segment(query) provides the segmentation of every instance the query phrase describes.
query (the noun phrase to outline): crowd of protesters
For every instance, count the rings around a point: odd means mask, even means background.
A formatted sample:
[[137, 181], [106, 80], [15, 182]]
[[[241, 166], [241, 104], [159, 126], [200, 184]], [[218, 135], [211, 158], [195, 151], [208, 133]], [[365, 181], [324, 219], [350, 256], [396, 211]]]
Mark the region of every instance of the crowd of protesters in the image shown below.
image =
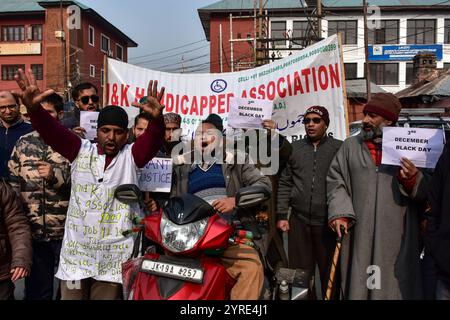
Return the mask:
[[[171, 193], [146, 193], [145, 202], [150, 211], [160, 210], [169, 197], [188, 193], [206, 200], [226, 219], [236, 206], [235, 196], [239, 188], [257, 185], [264, 187], [272, 196], [265, 209], [268, 230], [262, 258], [255, 248], [243, 244], [231, 245], [221, 257], [226, 270], [236, 281], [230, 297], [236, 300], [255, 300], [261, 297], [266, 265], [274, 270], [281, 266], [294, 269], [318, 270], [320, 285], [316, 299], [324, 299], [337, 236], [343, 240], [333, 298], [357, 300], [450, 299], [450, 203], [446, 196], [450, 194], [450, 149], [446, 147], [434, 172], [418, 169], [409, 159], [403, 158], [399, 167], [381, 164], [383, 128], [396, 126], [402, 105], [394, 95], [387, 93], [374, 94], [365, 106], [361, 133], [344, 141], [333, 138], [328, 129], [331, 121], [326, 106], [312, 106], [305, 111], [303, 121], [306, 135], [303, 139], [291, 143], [277, 132], [275, 122], [266, 119], [256, 137], [270, 141], [270, 150], [277, 150], [279, 169], [270, 176], [263, 175], [260, 163], [248, 161], [249, 151], [257, 146], [247, 144], [244, 153], [245, 164], [228, 161], [237, 155], [225, 152], [220, 162], [217, 158], [192, 163], [193, 154], [203, 155], [224, 142], [215, 133], [225, 133], [221, 117], [213, 114], [202, 120], [192, 142], [192, 153], [179, 154], [176, 148], [181, 144], [182, 118], [176, 113], [163, 113], [161, 102], [165, 90], [150, 80], [147, 96], [134, 105], [142, 110], [134, 120], [133, 129], [128, 129], [128, 115], [122, 108], [111, 106], [101, 107], [97, 88], [89, 83], [82, 83], [73, 90], [74, 112], [64, 116], [62, 98], [52, 90], [40, 91], [32, 75], [19, 70], [16, 79], [21, 92], [0, 92], [0, 299], [14, 299], [14, 282], [25, 278], [25, 300], [51, 300], [55, 295], [62, 300], [122, 299], [120, 267], [131, 255], [133, 239], [118, 234], [114, 239], [115, 247], [89, 242], [80, 230], [98, 227], [99, 219], [103, 220], [104, 208], [111, 208], [109, 214], [117, 216], [117, 224], [125, 230], [130, 228], [131, 207], [121, 207], [111, 194], [118, 185], [138, 183], [139, 172], [153, 157], [174, 158]], [[99, 111], [96, 141], [85, 140], [86, 129], [80, 126], [80, 111]], [[75, 264], [71, 253], [74, 249], [85, 258], [85, 265]], [[282, 232], [288, 235], [288, 256], [284, 255]], [[94, 198], [103, 200], [99, 206], [87, 206]], [[57, 292], [53, 291], [55, 277], [60, 280]], [[106, 269], [105, 255], [114, 264]]]

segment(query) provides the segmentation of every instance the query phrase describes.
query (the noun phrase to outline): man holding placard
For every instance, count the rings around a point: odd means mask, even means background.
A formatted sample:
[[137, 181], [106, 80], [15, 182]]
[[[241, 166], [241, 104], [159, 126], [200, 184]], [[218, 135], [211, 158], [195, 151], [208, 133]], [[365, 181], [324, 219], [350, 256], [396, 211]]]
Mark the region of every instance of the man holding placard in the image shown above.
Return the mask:
[[70, 129], [79, 136], [84, 139], [86, 138], [86, 128], [80, 124], [81, 119], [81, 112], [95, 112], [99, 111], [99, 104], [100, 98], [98, 95], [98, 90], [96, 86], [88, 82], [78, 84], [72, 91], [72, 97], [75, 102], [75, 107], [73, 111], [72, 110], [73, 114], [69, 115], [62, 119], [62, 122], [64, 126]]
[[61, 291], [63, 300], [113, 300], [122, 298], [121, 281], [122, 283], [121, 264], [130, 257], [133, 245], [133, 238], [123, 236], [123, 231], [132, 229], [132, 220], [138, 210], [120, 202], [113, 197], [116, 186], [124, 184], [138, 184], [138, 170], [146, 165], [156, 154], [162, 145], [164, 134], [164, 124], [160, 102], [164, 93], [164, 87], [158, 94], [156, 82], [150, 81], [148, 92], [149, 98], [147, 104], [138, 104], [140, 108], [151, 115], [152, 121], [142, 136], [132, 145], [127, 144], [128, 136], [128, 115], [122, 108], [111, 106], [105, 108], [99, 113], [97, 134], [98, 144], [82, 139], [56, 121], [40, 106], [40, 102], [54, 91], [40, 92], [30, 69], [28, 77], [21, 69], [15, 79], [22, 90], [21, 97], [29, 112], [33, 126], [47, 144], [70, 161], [72, 167], [71, 172], [72, 187], [59, 266], [56, 277], [62, 280]]
[[402, 159], [400, 167], [381, 164], [383, 128], [395, 126], [402, 107], [400, 101], [391, 93], [379, 93], [373, 95], [364, 108], [363, 130], [360, 135], [347, 139], [332, 162], [327, 179], [327, 193], [329, 209], [328, 220], [331, 228], [340, 236], [342, 227], [345, 234], [350, 233], [344, 240], [341, 255], [342, 282], [344, 299], [422, 299], [421, 279], [419, 261], [420, 250], [419, 245], [417, 201], [421, 200], [423, 175], [409, 159]]

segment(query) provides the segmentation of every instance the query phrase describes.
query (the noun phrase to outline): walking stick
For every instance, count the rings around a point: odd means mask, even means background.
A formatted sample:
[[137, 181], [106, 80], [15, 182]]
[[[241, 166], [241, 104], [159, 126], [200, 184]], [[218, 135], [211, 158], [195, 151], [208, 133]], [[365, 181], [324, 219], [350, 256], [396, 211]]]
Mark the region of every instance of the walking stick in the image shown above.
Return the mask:
[[345, 230], [343, 226], [341, 226], [341, 236], [337, 238], [337, 242], [335, 248], [332, 262], [330, 272], [327, 288], [325, 299], [326, 300], [331, 300], [331, 295], [332, 295], [335, 277], [337, 266], [339, 260], [341, 248]]

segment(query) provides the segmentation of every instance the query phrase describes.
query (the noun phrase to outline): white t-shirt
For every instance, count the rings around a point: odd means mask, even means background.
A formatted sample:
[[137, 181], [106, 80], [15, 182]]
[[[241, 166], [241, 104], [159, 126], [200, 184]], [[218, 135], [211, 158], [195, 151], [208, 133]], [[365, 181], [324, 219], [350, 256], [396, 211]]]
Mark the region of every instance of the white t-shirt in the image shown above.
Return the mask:
[[60, 258], [59, 266], [56, 277], [62, 280], [73, 281], [91, 278], [100, 281], [122, 283], [121, 266], [131, 255], [133, 244], [133, 237], [125, 238], [121, 233], [132, 228], [132, 218], [139, 213], [138, 205], [131, 207], [118, 201], [114, 197], [114, 192], [117, 186], [124, 184], [138, 184], [137, 171], [138, 169], [133, 158], [131, 145], [126, 145], [112, 161], [105, 171], [105, 164], [106, 156], [98, 154], [97, 145], [82, 139], [82, 144], [78, 155], [72, 164], [71, 173], [72, 184], [70, 201], [65, 226], [65, 231]]

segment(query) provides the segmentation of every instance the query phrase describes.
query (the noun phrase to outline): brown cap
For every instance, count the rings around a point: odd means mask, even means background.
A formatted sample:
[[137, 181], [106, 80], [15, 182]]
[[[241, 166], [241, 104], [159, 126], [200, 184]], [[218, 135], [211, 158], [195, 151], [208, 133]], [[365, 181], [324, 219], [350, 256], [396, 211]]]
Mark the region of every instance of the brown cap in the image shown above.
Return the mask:
[[395, 123], [398, 121], [399, 114], [402, 108], [402, 106], [398, 98], [394, 94], [390, 93], [377, 93], [373, 94], [371, 98], [366, 105], [363, 112], [366, 113], [370, 112], [381, 116], [387, 120], [391, 121]]

